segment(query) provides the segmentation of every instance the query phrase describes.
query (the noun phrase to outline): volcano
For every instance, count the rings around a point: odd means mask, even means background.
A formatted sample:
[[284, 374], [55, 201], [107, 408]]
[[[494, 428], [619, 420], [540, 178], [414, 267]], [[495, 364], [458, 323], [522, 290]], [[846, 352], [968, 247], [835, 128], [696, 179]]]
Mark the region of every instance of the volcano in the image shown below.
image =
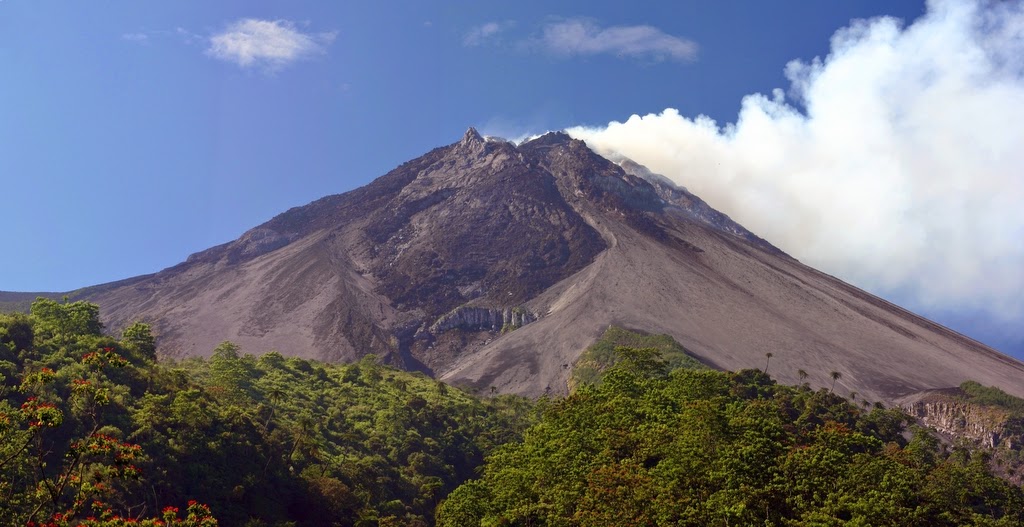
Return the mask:
[[865, 398], [887, 402], [925, 390], [955, 386], [969, 379], [1024, 397], [1024, 365], [973, 340], [800, 263], [684, 189], [628, 160], [610, 161], [563, 133], [550, 133], [520, 144], [484, 137], [470, 128], [462, 139], [407, 162], [364, 187], [286, 211], [231, 242], [190, 256], [185, 262], [157, 273], [79, 290], [71, 298], [98, 302], [108, 326], [115, 329], [138, 319], [153, 324], [163, 354], [178, 357], [209, 354], [219, 342], [229, 339], [251, 354], [269, 351], [327, 361], [352, 361], [371, 353], [390, 364], [427, 373], [455, 384], [528, 395], [564, 392], [574, 361], [610, 324], [641, 332], [671, 335], [699, 360], [712, 367], [731, 370], [766, 366], [766, 353], [772, 353], [769, 373], [782, 382], [831, 386], [831, 372], [840, 372], [835, 391], [856, 391]]

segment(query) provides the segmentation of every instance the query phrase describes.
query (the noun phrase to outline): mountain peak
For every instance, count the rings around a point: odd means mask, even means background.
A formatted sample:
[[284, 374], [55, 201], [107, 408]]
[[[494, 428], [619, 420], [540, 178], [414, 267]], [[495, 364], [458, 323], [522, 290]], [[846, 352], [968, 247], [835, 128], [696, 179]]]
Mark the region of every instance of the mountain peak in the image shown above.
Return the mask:
[[553, 146], [563, 144], [568, 144], [572, 142], [572, 138], [567, 134], [561, 131], [551, 131], [528, 141], [523, 145], [540, 146]]
[[469, 127], [465, 133], [461, 141], [463, 143], [479, 142], [483, 142], [485, 140], [474, 127]]

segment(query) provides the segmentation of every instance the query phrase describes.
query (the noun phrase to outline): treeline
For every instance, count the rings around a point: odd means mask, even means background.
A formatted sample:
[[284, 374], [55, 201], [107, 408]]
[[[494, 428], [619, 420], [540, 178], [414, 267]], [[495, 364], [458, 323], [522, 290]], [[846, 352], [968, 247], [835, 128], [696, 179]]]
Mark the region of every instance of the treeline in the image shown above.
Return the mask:
[[[373, 526], [543, 526], [766, 525], [785, 526], [890, 525], [1024, 525], [1024, 499], [1021, 489], [991, 475], [985, 453], [942, 445], [928, 432], [912, 427], [901, 411], [858, 407], [824, 390], [781, 386], [757, 369], [731, 373], [688, 369], [684, 350], [663, 337], [643, 338], [620, 329], [611, 332], [584, 356], [588, 370], [568, 398], [532, 401], [510, 396], [480, 398], [421, 375], [380, 366], [371, 355], [351, 365], [331, 365], [269, 353], [255, 358], [228, 342], [217, 347], [210, 358], [157, 362], [154, 337], [146, 324], [133, 324], [116, 337], [104, 334], [95, 304], [40, 299], [27, 314], [0, 314], [0, 522], [6, 525], [91, 526]], [[1009, 404], [1001, 394], [968, 385], [971, 396]]]
[[778, 385], [758, 369], [733, 373], [679, 369], [670, 372], [655, 350], [618, 349], [619, 359], [599, 384], [582, 385], [568, 398], [550, 403], [539, 422], [527, 431], [524, 440], [502, 446], [486, 460], [482, 477], [457, 488], [439, 508], [437, 525], [672, 526], [1007, 526], [1024, 524], [1024, 497], [1020, 489], [990, 474], [985, 453], [956, 448], [947, 453], [927, 431], [916, 429], [906, 436], [907, 416], [899, 410], [862, 409], [827, 391]]
[[472, 476], [494, 446], [518, 439], [532, 417], [530, 402], [509, 395], [482, 400], [423, 376], [379, 366], [371, 355], [353, 365], [330, 365], [269, 353], [258, 358], [244, 354], [230, 342], [220, 345], [209, 359], [158, 363], [150, 327], [134, 323], [118, 339], [103, 334], [96, 305], [82, 302], [62, 303], [41, 299], [33, 304], [30, 315], [0, 314], [0, 522], [12, 525], [123, 525], [133, 521], [149, 525], [288, 525], [431, 525], [436, 506], [451, 490]]

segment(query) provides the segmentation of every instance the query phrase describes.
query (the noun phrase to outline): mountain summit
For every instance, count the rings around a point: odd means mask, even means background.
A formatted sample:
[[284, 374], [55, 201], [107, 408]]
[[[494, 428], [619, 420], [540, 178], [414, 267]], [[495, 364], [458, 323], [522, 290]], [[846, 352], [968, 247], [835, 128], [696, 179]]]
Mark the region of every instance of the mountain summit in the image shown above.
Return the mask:
[[828, 387], [831, 372], [842, 373], [835, 390], [856, 391], [869, 399], [887, 401], [928, 389], [955, 386], [968, 378], [1024, 397], [1024, 364], [796, 261], [690, 193], [628, 160], [610, 161], [564, 133], [550, 133], [520, 144], [484, 138], [471, 127], [459, 141], [407, 162], [364, 187], [289, 210], [230, 242], [190, 256], [185, 262], [155, 274], [86, 289], [76, 297], [98, 302], [114, 328], [139, 318], [155, 325], [163, 352], [177, 356], [209, 354], [219, 341], [232, 340], [253, 354], [271, 350], [330, 361], [351, 361], [371, 352], [401, 367], [421, 370], [448, 381], [530, 395], [563, 391], [574, 360], [610, 325], [672, 336], [708, 366], [729, 369], [764, 367], [766, 353], [773, 353], [769, 373], [784, 382], [805, 382]]

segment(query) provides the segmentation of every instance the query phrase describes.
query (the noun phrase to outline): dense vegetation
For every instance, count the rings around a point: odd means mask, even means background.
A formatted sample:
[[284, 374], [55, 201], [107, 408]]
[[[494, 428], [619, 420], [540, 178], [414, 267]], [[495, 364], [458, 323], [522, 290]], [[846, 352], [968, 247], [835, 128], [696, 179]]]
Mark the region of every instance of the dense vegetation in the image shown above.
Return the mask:
[[1024, 520], [1024, 497], [1021, 490], [989, 474], [984, 456], [958, 449], [945, 456], [934, 437], [918, 429], [908, 441], [902, 434], [908, 418], [899, 410], [861, 409], [826, 391], [778, 385], [759, 370], [730, 373], [679, 369], [670, 372], [654, 350], [619, 349], [621, 360], [606, 372], [600, 385], [583, 385], [566, 399], [549, 404], [540, 422], [528, 430], [523, 441], [503, 446], [488, 458], [481, 478], [456, 489], [438, 510], [439, 526], [491, 525], [614, 526], [692, 525], [697, 526], [757, 525], [798, 526], [857, 525], [957, 526], [962, 525], [1021, 525]]
[[996, 407], [1004, 410], [1014, 417], [1020, 418], [1024, 417], [1024, 399], [1018, 398], [1011, 395], [996, 387], [986, 387], [974, 381], [966, 381], [960, 385], [963, 400], [967, 402], [979, 405]]
[[569, 382], [571, 388], [584, 384], [599, 384], [604, 372], [620, 359], [615, 350], [620, 347], [627, 347], [640, 349], [649, 348], [656, 349], [671, 371], [679, 368], [698, 369], [708, 368], [689, 354], [685, 348], [669, 335], [651, 335], [632, 331], [616, 326], [609, 326], [599, 339], [583, 351], [574, 365]]
[[258, 358], [242, 354], [230, 342], [217, 347], [211, 359], [157, 364], [153, 337], [144, 323], [127, 327], [120, 339], [104, 336], [95, 304], [38, 300], [28, 315], [0, 315], [0, 519], [11, 524], [119, 525], [124, 517], [173, 524], [180, 509], [182, 525], [210, 524], [215, 516], [224, 525], [425, 525], [433, 522], [433, 512], [442, 498], [474, 473], [493, 446], [517, 439], [530, 416], [530, 404], [508, 395], [483, 401], [421, 375], [397, 371], [376, 364], [372, 356], [354, 365], [334, 366], [269, 353]]
[[[777, 385], [762, 371], [721, 372], [673, 366], [696, 366], [675, 341], [613, 328], [580, 359], [590, 370], [567, 399], [530, 401], [508, 396], [481, 399], [423, 376], [379, 366], [371, 355], [352, 365], [330, 365], [269, 353], [256, 358], [225, 342], [206, 360], [156, 361], [155, 340], [146, 324], [132, 324], [117, 338], [104, 334], [95, 304], [40, 299], [26, 314], [0, 314], [0, 520], [3, 524], [105, 527], [134, 524], [150, 526], [275, 525], [432, 525], [456, 526], [487, 525], [991, 525], [1020, 525], [1024, 520], [1022, 490], [991, 475], [986, 455], [955, 447], [948, 452], [927, 432], [906, 433], [907, 417], [897, 410], [860, 408], [827, 391]], [[965, 386], [965, 395], [1002, 406], [1018, 404], [986, 388]]]

